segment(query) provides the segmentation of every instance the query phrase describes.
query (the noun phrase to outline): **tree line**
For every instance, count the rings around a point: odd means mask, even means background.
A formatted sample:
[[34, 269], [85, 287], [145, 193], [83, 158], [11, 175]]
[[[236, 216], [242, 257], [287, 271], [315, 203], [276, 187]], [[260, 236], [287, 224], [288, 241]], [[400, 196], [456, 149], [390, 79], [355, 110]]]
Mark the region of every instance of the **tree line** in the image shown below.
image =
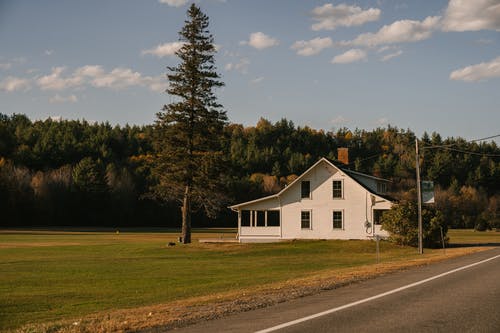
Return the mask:
[[[90, 123], [83, 120], [30, 120], [27, 116], [16, 114], [10, 115], [0, 114], [0, 206], [2, 226], [145, 226], [179, 227], [181, 219], [178, 202], [173, 200], [165, 202], [157, 200], [151, 192], [159, 180], [154, 164], [156, 151], [154, 145], [157, 128], [153, 125], [141, 126], [112, 126], [108, 123]], [[236, 216], [225, 208], [231, 204], [252, 199], [279, 191], [320, 158], [325, 156], [335, 162], [338, 147], [349, 147], [350, 169], [391, 179], [393, 196], [402, 198], [415, 186], [415, 134], [410, 130], [389, 126], [372, 130], [351, 130], [344, 128], [330, 131], [316, 130], [306, 126], [297, 126], [285, 118], [274, 123], [261, 118], [254, 127], [238, 124], [226, 124], [219, 139], [222, 150], [222, 184], [225, 196], [217, 202], [218, 210], [208, 217], [202, 209], [194, 213], [193, 226], [236, 226]], [[500, 149], [494, 141], [469, 142], [461, 138], [442, 138], [438, 133], [424, 134], [420, 139], [422, 147], [444, 147], [422, 150], [422, 178], [434, 181], [436, 185], [436, 205], [450, 227], [484, 228], [500, 226]]]

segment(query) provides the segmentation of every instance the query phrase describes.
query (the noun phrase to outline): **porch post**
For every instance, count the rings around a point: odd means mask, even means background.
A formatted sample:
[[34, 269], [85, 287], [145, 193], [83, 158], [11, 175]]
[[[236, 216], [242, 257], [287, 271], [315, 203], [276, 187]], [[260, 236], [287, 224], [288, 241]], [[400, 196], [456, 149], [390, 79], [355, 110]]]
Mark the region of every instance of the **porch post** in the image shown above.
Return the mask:
[[238, 232], [237, 237], [239, 242], [240, 241], [241, 233], [241, 217], [242, 213], [241, 209], [238, 209]]

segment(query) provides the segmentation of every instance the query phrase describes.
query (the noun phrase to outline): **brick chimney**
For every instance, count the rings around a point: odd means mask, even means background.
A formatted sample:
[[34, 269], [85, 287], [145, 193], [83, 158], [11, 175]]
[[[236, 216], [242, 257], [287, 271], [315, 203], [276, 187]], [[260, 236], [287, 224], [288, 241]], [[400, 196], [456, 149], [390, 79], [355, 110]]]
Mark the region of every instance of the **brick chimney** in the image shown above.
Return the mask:
[[349, 157], [348, 148], [338, 148], [338, 155], [337, 160], [346, 165], [350, 164], [349, 163]]

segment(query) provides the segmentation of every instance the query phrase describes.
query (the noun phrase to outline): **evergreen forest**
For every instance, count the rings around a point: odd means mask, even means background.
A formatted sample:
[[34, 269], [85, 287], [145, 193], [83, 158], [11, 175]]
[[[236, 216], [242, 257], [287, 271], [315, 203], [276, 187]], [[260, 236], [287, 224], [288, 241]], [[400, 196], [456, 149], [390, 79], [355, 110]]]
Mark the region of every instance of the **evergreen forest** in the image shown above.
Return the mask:
[[[155, 150], [154, 146], [155, 126], [113, 126], [108, 123], [90, 123], [84, 120], [30, 120], [27, 116], [18, 114], [8, 115], [0, 114], [0, 227], [25, 226], [132, 227], [181, 227], [179, 201], [160, 202], [150, 193], [159, 180], [154, 165]], [[220, 198], [216, 216], [208, 218], [202, 210], [193, 213], [193, 226], [236, 226], [236, 215], [227, 209], [228, 205], [275, 193], [282, 189], [321, 157], [336, 161], [338, 147], [349, 148], [349, 168], [392, 180], [391, 195], [398, 199], [410, 195], [416, 186], [415, 175], [415, 134], [410, 130], [389, 126], [368, 131], [343, 128], [331, 131], [316, 130], [305, 126], [297, 126], [286, 118], [274, 123], [261, 118], [255, 126], [246, 127], [239, 124], [227, 124], [219, 140], [222, 147], [224, 191], [226, 195]], [[422, 179], [434, 181], [436, 186], [436, 206], [443, 214], [449, 227], [482, 229], [500, 227], [500, 149], [493, 140], [469, 141], [459, 137], [443, 138], [438, 133], [424, 134], [420, 138]]]

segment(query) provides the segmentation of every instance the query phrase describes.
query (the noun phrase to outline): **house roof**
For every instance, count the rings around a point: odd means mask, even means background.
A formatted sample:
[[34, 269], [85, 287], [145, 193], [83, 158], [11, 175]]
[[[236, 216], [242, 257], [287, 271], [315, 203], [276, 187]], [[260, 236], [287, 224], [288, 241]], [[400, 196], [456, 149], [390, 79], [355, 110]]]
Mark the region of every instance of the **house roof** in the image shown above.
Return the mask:
[[355, 174], [386, 182], [391, 182], [387, 180], [369, 175], [349, 170], [334, 164], [334, 163], [324, 157], [320, 159], [298, 177], [287, 186], [277, 193], [273, 195], [268, 196], [245, 202], [230, 206], [228, 207], [233, 210], [239, 207], [264, 201], [274, 198], [278, 198], [293, 185], [298, 182], [307, 174], [318, 165], [323, 162], [325, 162], [329, 165], [343, 172], [354, 181], [357, 183], [370, 193], [383, 199], [390, 201], [394, 201], [394, 199], [374, 192], [366, 186], [354, 178], [351, 174]]
[[[364, 184], [356, 180], [356, 179], [348, 174], [353, 172], [349, 170], [344, 170], [350, 177], [371, 194], [375, 195], [389, 201], [394, 202], [396, 201], [396, 199], [387, 195], [383, 194], [375, 193], [368, 187]], [[389, 180], [385, 180], [380, 178], [374, 177], [373, 176], [369, 178], [371, 178], [379, 180], [383, 180], [386, 182], [390, 182]], [[365, 175], [366, 174], [361, 174], [356, 172], [356, 173], [361, 175]]]
[[386, 200], [393, 202], [397, 201], [396, 199], [385, 194], [374, 193], [371, 189], [364, 184], [358, 181], [355, 177], [356, 175], [380, 181], [387, 183], [392, 183], [392, 181], [385, 179], [366, 174], [351, 170], [341, 166], [337, 166], [337, 167], [350, 176], [351, 180], [352, 179], [370, 193], [374, 195], [378, 196]]
[[352, 170], [348, 169], [344, 167], [338, 167], [348, 174], [357, 175], [375, 180], [389, 183], [393, 181], [389, 180], [366, 174], [362, 173]]

